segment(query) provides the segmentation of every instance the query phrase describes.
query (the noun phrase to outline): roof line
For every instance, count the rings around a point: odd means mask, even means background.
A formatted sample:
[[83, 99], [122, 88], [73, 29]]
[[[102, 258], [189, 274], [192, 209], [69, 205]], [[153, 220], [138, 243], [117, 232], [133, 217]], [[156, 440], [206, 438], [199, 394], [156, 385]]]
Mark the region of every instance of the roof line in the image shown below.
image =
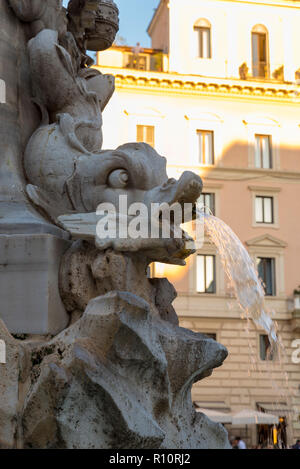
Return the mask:
[[150, 30], [151, 30], [157, 16], [157, 15], [162, 7], [163, 4], [165, 0], [160, 0], [160, 2], [158, 6], [156, 7], [150, 22], [148, 26], [146, 31], [150, 37]]

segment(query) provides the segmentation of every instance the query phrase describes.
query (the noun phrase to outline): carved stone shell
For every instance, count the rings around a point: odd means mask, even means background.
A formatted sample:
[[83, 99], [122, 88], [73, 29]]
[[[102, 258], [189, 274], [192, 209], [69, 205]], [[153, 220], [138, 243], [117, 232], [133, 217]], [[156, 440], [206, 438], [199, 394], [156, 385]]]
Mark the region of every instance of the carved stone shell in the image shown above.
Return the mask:
[[119, 11], [117, 6], [113, 0], [98, 0], [98, 7], [96, 15], [95, 29], [86, 31], [87, 45], [87, 49], [97, 51], [108, 49], [113, 44], [116, 35], [119, 29]]

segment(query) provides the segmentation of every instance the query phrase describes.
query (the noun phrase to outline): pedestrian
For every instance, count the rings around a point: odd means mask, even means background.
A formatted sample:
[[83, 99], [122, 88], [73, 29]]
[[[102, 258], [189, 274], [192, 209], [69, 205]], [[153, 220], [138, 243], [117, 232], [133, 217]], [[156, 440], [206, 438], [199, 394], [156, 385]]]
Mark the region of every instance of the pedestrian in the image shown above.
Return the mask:
[[290, 448], [292, 449], [300, 449], [300, 440], [299, 438], [296, 442], [297, 443]]
[[235, 439], [231, 439], [230, 442], [232, 449], [239, 449], [238, 447], [238, 443], [236, 439], [234, 438]]
[[138, 55], [139, 53], [143, 52], [143, 48], [141, 46], [139, 42], [132, 48], [132, 52], [134, 55]]
[[238, 449], [247, 449], [246, 443], [240, 438], [242, 437], [237, 436], [236, 438]]
[[132, 48], [132, 68], [137, 69], [141, 68], [140, 67], [140, 57], [139, 55], [142, 51], [143, 53], [143, 48], [141, 46], [139, 42], [138, 42], [135, 47]]

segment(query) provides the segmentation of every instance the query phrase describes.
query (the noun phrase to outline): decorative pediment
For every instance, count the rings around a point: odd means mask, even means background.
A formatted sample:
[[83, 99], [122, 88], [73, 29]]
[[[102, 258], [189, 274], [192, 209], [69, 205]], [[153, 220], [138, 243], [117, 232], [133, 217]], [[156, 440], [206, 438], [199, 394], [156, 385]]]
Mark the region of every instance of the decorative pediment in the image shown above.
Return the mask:
[[132, 105], [125, 109], [124, 108], [124, 113], [127, 115], [143, 117], [161, 118], [165, 118], [165, 116], [161, 111], [151, 107], [142, 107], [138, 105], [134, 106], [135, 105]]
[[279, 122], [272, 117], [262, 115], [258, 115], [253, 114], [246, 116], [243, 122], [246, 125], [254, 126], [255, 125], [279, 127], [280, 126]]
[[194, 110], [196, 111], [191, 110], [185, 115], [185, 119], [188, 120], [193, 120], [209, 122], [223, 123], [224, 119], [220, 116], [214, 113], [205, 111], [201, 112], [198, 110]]
[[246, 241], [246, 245], [250, 247], [254, 246], [257, 247], [272, 247], [283, 248], [287, 247], [287, 243], [286, 242], [274, 237], [269, 234], [266, 234], [252, 239], [248, 241]]

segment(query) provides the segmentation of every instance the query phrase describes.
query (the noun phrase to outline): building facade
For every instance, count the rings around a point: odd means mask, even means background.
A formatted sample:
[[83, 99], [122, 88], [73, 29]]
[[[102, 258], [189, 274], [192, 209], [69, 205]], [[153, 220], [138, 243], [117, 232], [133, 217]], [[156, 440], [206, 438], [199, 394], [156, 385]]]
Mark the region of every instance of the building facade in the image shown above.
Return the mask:
[[[104, 73], [112, 73], [116, 79], [116, 91], [104, 113], [104, 148], [112, 148], [129, 141], [146, 141], [167, 158], [169, 176], [178, 178], [184, 170], [192, 170], [201, 176], [204, 182], [203, 196], [200, 201], [233, 229], [252, 256], [265, 287], [267, 308], [272, 311], [286, 351], [281, 361], [268, 356], [268, 340], [265, 333], [243, 317], [237, 304], [234, 300], [216, 248], [207, 240], [189, 260], [186, 267], [172, 268], [160, 265], [154, 265], [155, 276], [168, 276], [179, 292], [175, 304], [182, 326], [210, 335], [228, 348], [229, 356], [223, 366], [193, 388], [193, 400], [199, 408], [234, 413], [244, 408], [279, 414], [279, 442], [289, 445], [300, 436], [300, 300], [300, 217], [300, 85], [300, 49], [298, 42], [300, 19], [300, 4], [294, 0], [161, 0], [147, 30], [152, 40], [152, 48], [137, 51], [131, 47], [117, 46], [98, 54], [97, 67]], [[272, 428], [252, 425], [247, 429], [228, 426], [231, 435], [241, 433], [252, 446], [272, 438]]]

